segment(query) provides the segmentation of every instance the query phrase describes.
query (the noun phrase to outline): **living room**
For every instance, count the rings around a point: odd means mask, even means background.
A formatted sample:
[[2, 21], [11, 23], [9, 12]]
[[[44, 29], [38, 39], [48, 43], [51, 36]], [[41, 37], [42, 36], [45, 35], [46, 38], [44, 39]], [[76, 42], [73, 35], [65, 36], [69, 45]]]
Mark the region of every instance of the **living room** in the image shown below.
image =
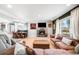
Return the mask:
[[69, 4], [71, 5], [63, 4], [43, 4], [45, 5], [41, 4], [0, 4], [0, 40], [1, 38], [0, 43], [0, 55], [74, 55], [79, 54], [79, 27], [78, 29], [79, 21], [79, 5], [77, 4]]

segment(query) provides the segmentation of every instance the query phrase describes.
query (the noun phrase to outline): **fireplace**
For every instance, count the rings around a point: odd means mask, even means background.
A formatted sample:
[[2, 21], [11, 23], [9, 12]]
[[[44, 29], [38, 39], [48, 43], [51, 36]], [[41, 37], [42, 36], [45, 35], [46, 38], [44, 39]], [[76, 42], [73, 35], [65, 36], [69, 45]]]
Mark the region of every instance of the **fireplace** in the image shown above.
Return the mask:
[[40, 29], [38, 30], [37, 31], [37, 36], [40, 37], [47, 37], [47, 34], [45, 29]]

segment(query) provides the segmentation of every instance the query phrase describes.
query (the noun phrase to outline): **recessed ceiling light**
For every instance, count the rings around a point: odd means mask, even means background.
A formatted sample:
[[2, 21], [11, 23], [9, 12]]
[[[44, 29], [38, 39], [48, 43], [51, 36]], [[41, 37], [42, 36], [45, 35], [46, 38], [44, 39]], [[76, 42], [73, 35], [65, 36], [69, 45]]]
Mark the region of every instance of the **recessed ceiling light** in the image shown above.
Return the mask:
[[70, 6], [72, 4], [66, 4], [66, 6]]
[[12, 5], [8, 4], [7, 6], [8, 8], [12, 8]]

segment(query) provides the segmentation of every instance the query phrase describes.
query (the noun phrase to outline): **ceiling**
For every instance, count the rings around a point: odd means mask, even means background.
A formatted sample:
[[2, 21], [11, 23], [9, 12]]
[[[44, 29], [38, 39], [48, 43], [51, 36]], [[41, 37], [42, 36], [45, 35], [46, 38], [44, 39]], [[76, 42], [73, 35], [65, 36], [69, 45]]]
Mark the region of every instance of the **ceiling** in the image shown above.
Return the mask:
[[4, 17], [10, 20], [21, 21], [26, 22], [30, 20], [30, 21], [33, 20], [53, 20], [67, 12], [76, 6], [78, 6], [76, 4], [74, 5], [60, 4], [11, 4], [10, 7], [12, 8], [9, 8], [7, 4], [0, 4], [0, 16], [3, 17]]

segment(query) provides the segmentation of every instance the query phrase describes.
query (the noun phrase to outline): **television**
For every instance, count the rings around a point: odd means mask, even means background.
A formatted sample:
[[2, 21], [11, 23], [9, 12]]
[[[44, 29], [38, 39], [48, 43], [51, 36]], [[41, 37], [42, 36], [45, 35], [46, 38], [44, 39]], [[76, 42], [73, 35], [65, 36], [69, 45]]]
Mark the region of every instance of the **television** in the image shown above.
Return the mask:
[[38, 23], [38, 27], [46, 27], [46, 23]]

